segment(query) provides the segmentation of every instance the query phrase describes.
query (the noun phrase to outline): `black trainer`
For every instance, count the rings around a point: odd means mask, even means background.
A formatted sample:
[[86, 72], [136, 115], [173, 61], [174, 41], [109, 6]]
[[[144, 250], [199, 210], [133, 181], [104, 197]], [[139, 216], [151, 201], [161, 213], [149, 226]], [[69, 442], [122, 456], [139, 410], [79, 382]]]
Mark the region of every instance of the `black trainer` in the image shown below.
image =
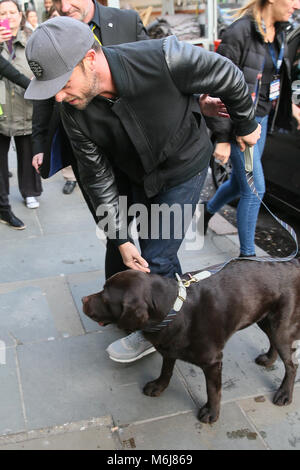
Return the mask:
[[251, 258], [256, 257], [256, 254], [246, 255], [245, 255], [241, 253], [240, 253], [239, 257], [242, 258]]
[[14, 213], [10, 210], [11, 211], [0, 211], [0, 222], [9, 225], [13, 228], [17, 230], [22, 230], [26, 228], [25, 224], [13, 214]]
[[67, 181], [64, 186], [63, 189], [63, 193], [66, 194], [71, 194], [73, 191], [76, 185], [76, 181]]

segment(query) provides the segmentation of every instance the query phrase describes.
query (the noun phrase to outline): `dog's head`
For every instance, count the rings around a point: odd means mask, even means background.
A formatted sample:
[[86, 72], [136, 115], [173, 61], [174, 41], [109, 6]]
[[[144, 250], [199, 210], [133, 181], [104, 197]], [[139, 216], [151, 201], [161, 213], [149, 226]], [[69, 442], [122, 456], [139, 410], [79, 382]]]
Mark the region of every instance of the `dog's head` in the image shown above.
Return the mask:
[[82, 299], [84, 313], [93, 320], [104, 326], [110, 323], [117, 323], [118, 327], [127, 330], [133, 331], [143, 329], [160, 321], [163, 317], [169, 307], [169, 303], [163, 293], [166, 288], [165, 285], [166, 281], [160, 276], [147, 274], [134, 270], [128, 270], [116, 274], [107, 280], [102, 291], [98, 293], [87, 296]]

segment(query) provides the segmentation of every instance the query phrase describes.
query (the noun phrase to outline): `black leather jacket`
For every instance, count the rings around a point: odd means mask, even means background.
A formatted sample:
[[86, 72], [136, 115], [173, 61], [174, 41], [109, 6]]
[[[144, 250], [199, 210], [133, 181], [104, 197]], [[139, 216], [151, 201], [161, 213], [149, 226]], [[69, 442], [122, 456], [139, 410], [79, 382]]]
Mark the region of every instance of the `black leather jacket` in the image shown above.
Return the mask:
[[[143, 185], [148, 198], [156, 195], [166, 187], [176, 185], [180, 180], [186, 181], [207, 166], [211, 153], [211, 147], [206, 128], [199, 110], [195, 105], [193, 94], [202, 93], [219, 96], [226, 105], [235, 125], [237, 135], [246, 135], [254, 131], [257, 127], [247, 86], [240, 70], [227, 59], [203, 49], [179, 41], [173, 36], [161, 40], [143, 41], [136, 43], [102, 48], [109, 64], [119, 97], [109, 110], [118, 117], [136, 150], [144, 171]], [[95, 98], [83, 112], [67, 104], [62, 106], [62, 117], [64, 126], [70, 139], [77, 162], [81, 182], [96, 210], [101, 204], [110, 204], [118, 209], [118, 194], [111, 165], [105, 151], [97, 140], [97, 114], [95, 110]], [[114, 162], [118, 167], [118, 154]]]
[[6, 78], [10, 81], [20, 86], [25, 89], [27, 88], [30, 82], [30, 79], [26, 76], [20, 72], [7, 60], [1, 55], [0, 56], [0, 78], [1, 80], [2, 76]]

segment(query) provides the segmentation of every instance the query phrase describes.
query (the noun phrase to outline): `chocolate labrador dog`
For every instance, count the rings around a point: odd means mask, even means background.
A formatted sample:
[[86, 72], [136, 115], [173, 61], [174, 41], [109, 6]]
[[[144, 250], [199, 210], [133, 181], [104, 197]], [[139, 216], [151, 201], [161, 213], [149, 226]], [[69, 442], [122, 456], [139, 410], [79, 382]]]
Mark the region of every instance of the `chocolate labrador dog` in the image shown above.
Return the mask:
[[[300, 264], [298, 260], [283, 263], [273, 262], [258, 262], [243, 260], [238, 260], [230, 263], [218, 273], [197, 283], [192, 283], [187, 289], [187, 296], [180, 310], [170, 322], [158, 332], [144, 332], [145, 336], [163, 357], [161, 375], [155, 380], [146, 384], [143, 391], [148, 396], [159, 396], [169, 384], [176, 358], [200, 366], [205, 374], [208, 401], [199, 411], [198, 418], [201, 422], [208, 423], [216, 422], [219, 415], [221, 395], [221, 380], [223, 348], [228, 340], [234, 333], [255, 323], [266, 333], [270, 342], [269, 351], [256, 357], [256, 364], [267, 367], [271, 366], [279, 355], [285, 365], [285, 376], [273, 400], [276, 405], [282, 406], [291, 403], [298, 361], [294, 360], [295, 342], [300, 339]], [[128, 270], [114, 275], [106, 282], [103, 291], [83, 298], [83, 312], [104, 327], [108, 323], [116, 323], [120, 328], [131, 331], [148, 329], [160, 323], [172, 309], [178, 294], [178, 284], [176, 280], [132, 270]]]

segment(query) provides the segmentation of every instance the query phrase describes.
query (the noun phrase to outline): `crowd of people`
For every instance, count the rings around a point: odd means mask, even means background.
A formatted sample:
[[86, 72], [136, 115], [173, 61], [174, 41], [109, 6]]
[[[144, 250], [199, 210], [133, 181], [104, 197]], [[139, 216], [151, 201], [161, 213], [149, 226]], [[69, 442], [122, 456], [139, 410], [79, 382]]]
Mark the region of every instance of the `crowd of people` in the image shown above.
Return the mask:
[[[205, 230], [210, 219], [225, 203], [240, 197], [237, 215], [242, 257], [255, 256], [254, 235], [260, 202], [250, 190], [245, 177], [243, 153], [247, 146], [254, 147], [254, 183], [261, 198], [265, 192], [261, 159], [269, 122], [272, 126], [289, 127], [292, 119], [291, 62], [286, 42], [285, 25], [294, 11], [300, 7], [300, 0], [250, 0], [237, 13], [237, 18], [224, 34], [218, 53], [211, 53], [171, 37], [150, 41], [140, 18], [134, 10], [122, 10], [106, 7], [93, 0], [54, 0], [53, 6], [45, 0], [46, 14], [41, 25], [37, 27], [37, 19], [26, 13], [26, 24], [15, 0], [1, 0], [0, 5], [0, 19], [9, 19], [9, 28], [0, 25], [0, 35], [3, 81], [6, 97], [1, 104], [4, 113], [0, 119], [0, 220], [17, 229], [25, 228], [24, 223], [14, 215], [9, 204], [8, 150], [11, 136], [15, 139], [17, 152], [19, 189], [28, 208], [38, 208], [37, 198], [42, 192], [40, 176], [48, 178], [61, 169], [66, 169], [64, 192], [69, 195], [78, 183], [96, 224], [105, 228], [108, 221], [101, 208], [108, 207], [110, 231], [106, 232], [107, 238], [105, 269], [106, 278], [128, 268], [172, 277], [181, 270], [177, 254], [187, 228], [186, 219], [181, 229], [181, 237], [175, 236], [175, 220], [167, 240], [163, 235], [162, 221], [158, 220], [154, 231], [158, 237], [139, 237], [141, 254], [132, 240], [128, 227], [131, 219], [119, 213], [119, 196], [126, 196], [129, 204], [145, 204], [149, 214], [149, 234], [152, 228], [151, 207], [156, 204], [192, 206], [191, 217], [199, 201], [211, 155], [225, 163], [231, 157], [233, 168], [231, 179], [220, 188], [212, 199], [205, 202]], [[152, 345], [145, 340], [141, 332], [136, 332], [109, 345], [108, 354], [114, 361], [131, 362], [153, 351]], [[207, 125], [213, 131], [214, 149], [207, 131]], [[293, 57], [293, 73], [297, 74], [298, 66]]]

